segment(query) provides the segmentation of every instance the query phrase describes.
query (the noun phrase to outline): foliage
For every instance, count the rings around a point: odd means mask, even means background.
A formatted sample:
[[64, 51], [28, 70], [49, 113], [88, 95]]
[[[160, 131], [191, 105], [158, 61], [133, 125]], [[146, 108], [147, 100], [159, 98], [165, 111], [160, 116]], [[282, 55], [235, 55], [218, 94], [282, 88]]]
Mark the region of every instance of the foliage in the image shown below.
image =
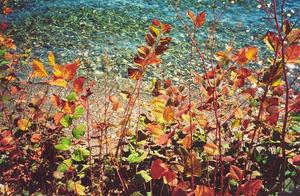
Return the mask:
[[[201, 72], [190, 70], [190, 80], [177, 84], [167, 78], [157, 79], [150, 84], [150, 94], [145, 98], [141, 98], [141, 91], [148, 91], [143, 85], [150, 67], [159, 65], [172, 40], [169, 35], [173, 27], [154, 18], [145, 37], [145, 44], [139, 47], [133, 61], [133, 65], [128, 68], [128, 75], [134, 84], [132, 91], [111, 92], [106, 85], [100, 93], [104, 99], [103, 107], [96, 104], [99, 98], [91, 95], [98, 92], [88, 72], [85, 76], [77, 76], [77, 72], [80, 67], [80, 60], [62, 65], [57, 63], [53, 52], [49, 52], [47, 63], [17, 51], [13, 40], [5, 35], [4, 20], [1, 24], [0, 45], [1, 62], [0, 138], [0, 192], [8, 194], [53, 195], [83, 195], [88, 194], [112, 195], [116, 194], [131, 195], [257, 195], [280, 193], [296, 193], [299, 189], [299, 159], [300, 99], [299, 90], [295, 86], [299, 74], [290, 79], [288, 64], [299, 65], [300, 55], [299, 36], [300, 30], [287, 20], [281, 22], [277, 19], [276, 4], [274, 0], [274, 12], [271, 12], [277, 27], [274, 31], [266, 32], [263, 41], [270, 50], [269, 56], [262, 56], [259, 46], [247, 46], [237, 49], [229, 45], [222, 51], [213, 51], [209, 54], [199, 48], [195, 34], [206, 26], [206, 11], [197, 13], [187, 10], [188, 25], [179, 17], [190, 38], [193, 55], [187, 61], [197, 60], [195, 65], [202, 68]], [[32, 66], [26, 77], [20, 73], [20, 68], [23, 64]], [[3, 5], [3, 15], [12, 12], [5, 1], [0, 1]], [[250, 68], [249, 64], [258, 64], [259, 60], [264, 69], [258, 70]], [[115, 142], [109, 139], [108, 131], [118, 136]]]

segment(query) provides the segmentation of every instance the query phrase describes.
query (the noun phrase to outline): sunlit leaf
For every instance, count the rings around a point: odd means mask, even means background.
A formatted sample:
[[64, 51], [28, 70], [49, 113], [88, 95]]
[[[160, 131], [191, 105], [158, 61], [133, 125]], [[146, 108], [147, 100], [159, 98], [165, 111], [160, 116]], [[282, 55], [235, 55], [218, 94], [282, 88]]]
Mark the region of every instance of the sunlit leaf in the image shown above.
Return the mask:
[[157, 137], [163, 135], [164, 133], [164, 132], [161, 126], [157, 124], [153, 124], [149, 123], [146, 125], [146, 129], [152, 133], [153, 135]]
[[206, 19], [206, 12], [202, 12], [198, 14], [196, 18], [195, 25], [198, 29], [200, 27], [205, 23]]
[[55, 149], [63, 151], [69, 150], [69, 149], [71, 145], [71, 141], [70, 139], [66, 137], [62, 137], [57, 145], [53, 146], [55, 147]]
[[48, 76], [48, 74], [44, 67], [44, 66], [40, 60], [36, 59], [35, 58], [32, 62], [32, 67], [34, 76], [37, 77], [43, 78]]
[[49, 63], [51, 66], [55, 66], [56, 62], [55, 64], [55, 57], [53, 52], [52, 51], [48, 53], [48, 59]]
[[73, 116], [74, 119], [78, 119], [84, 114], [84, 110], [83, 106], [77, 106], [75, 109]]
[[197, 185], [195, 190], [194, 191], [195, 196], [214, 196], [215, 194], [214, 190], [210, 187], [203, 185]]
[[139, 175], [141, 175], [141, 176], [145, 181], [146, 183], [151, 181], [152, 179], [150, 175], [149, 175], [147, 171], [143, 170], [140, 171], [136, 173]]
[[194, 12], [190, 10], [187, 11], [187, 16], [189, 17], [193, 24], [195, 23], [196, 19]]
[[218, 146], [214, 145], [216, 144], [210, 143], [208, 143], [204, 145], [204, 152], [205, 152], [209, 155], [218, 155], [219, 153]]
[[141, 155], [140, 155], [136, 152], [131, 153], [128, 157], [127, 159], [129, 163], [140, 163], [147, 158], [148, 152], [146, 151]]
[[82, 136], [84, 136], [86, 128], [86, 125], [82, 124], [80, 124], [76, 126], [72, 131], [72, 135], [77, 139], [78, 139]]
[[90, 155], [90, 151], [84, 148], [79, 148], [77, 149], [76, 149], [72, 155], [72, 159], [79, 162], [86, 160]]
[[31, 126], [31, 122], [29, 120], [25, 119], [19, 119], [17, 122], [19, 129], [23, 131], [27, 131]]
[[77, 195], [81, 195], [79, 196], [85, 195], [85, 187], [82, 185], [81, 185], [80, 181], [76, 182], [72, 181], [69, 181], [68, 184], [68, 190], [71, 191], [75, 192]]
[[53, 79], [47, 82], [51, 85], [53, 85], [62, 87], [66, 88], [67, 84], [67, 81], [61, 78], [57, 78], [59, 79]]
[[172, 106], [168, 106], [164, 109], [163, 116], [164, 120], [169, 123], [171, 123], [173, 121], [174, 117], [174, 108]]
[[41, 134], [36, 134], [38, 133], [34, 134], [33, 134], [30, 139], [31, 142], [34, 143], [39, 143], [41, 139]]

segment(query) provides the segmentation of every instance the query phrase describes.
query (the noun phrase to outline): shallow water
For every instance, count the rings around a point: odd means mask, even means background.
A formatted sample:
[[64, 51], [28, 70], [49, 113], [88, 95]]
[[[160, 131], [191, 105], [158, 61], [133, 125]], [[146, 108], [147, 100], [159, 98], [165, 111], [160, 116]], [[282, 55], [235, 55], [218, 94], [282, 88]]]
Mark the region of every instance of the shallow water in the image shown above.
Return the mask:
[[[103, 71], [102, 60], [103, 53], [110, 54], [113, 64], [113, 69], [121, 76], [126, 75], [126, 67], [131, 64], [136, 47], [143, 43], [143, 37], [146, 32], [152, 18], [156, 18], [162, 21], [172, 24], [173, 28], [171, 35], [173, 39], [170, 49], [164, 57], [162, 66], [165, 74], [174, 76], [185, 71], [187, 66], [185, 59], [189, 54], [189, 44], [183, 41], [188, 39], [177, 19], [171, 0], [18, 0], [14, 8], [14, 13], [8, 17], [13, 25], [11, 32], [20, 47], [31, 48], [34, 55], [45, 59], [48, 51], [54, 51], [60, 60], [64, 62], [79, 57], [99, 75]], [[182, 11], [181, 15], [188, 21], [184, 11], [188, 8], [194, 11], [207, 11], [208, 20], [206, 27], [211, 24], [214, 14], [218, 15], [217, 40], [217, 47], [223, 50], [225, 43], [234, 42], [236, 48], [248, 45], [262, 45], [261, 37], [272, 27], [264, 12], [258, 8], [258, 3], [253, 0], [223, 1], [217, 0], [184, 0], [180, 6]], [[286, 9], [294, 21], [299, 18], [300, 8], [300, 0], [287, 1]], [[205, 29], [201, 29], [198, 34], [199, 41], [203, 46], [208, 36]]]

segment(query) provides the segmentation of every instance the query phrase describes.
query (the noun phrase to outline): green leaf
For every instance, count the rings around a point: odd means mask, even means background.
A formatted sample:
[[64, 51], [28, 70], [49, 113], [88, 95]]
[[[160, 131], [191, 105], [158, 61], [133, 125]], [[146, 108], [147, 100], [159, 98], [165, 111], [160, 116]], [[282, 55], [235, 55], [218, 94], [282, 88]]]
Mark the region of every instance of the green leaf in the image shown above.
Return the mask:
[[131, 196], [144, 196], [138, 191], [135, 192], [130, 195]]
[[84, 108], [81, 106], [77, 106], [75, 109], [75, 111], [73, 115], [74, 120], [75, 119], [79, 119], [84, 113]]
[[67, 100], [71, 102], [72, 101], [74, 101], [77, 97], [76, 93], [75, 92], [71, 92], [66, 98]]
[[85, 132], [86, 126], [84, 124], [80, 124], [76, 126], [72, 131], [72, 135], [77, 139], [78, 139], [85, 134]]
[[143, 161], [143, 160], [147, 158], [148, 152], [144, 152], [140, 157], [139, 154], [137, 152], [133, 152], [133, 153], [129, 155], [127, 160], [129, 161], [127, 162], [134, 163], [139, 163]]
[[0, 66], [7, 65], [11, 62], [10, 61], [4, 60], [0, 62]]
[[68, 169], [72, 164], [73, 160], [72, 162], [72, 159], [66, 159], [68, 160], [64, 160], [63, 163], [62, 163], [57, 167], [57, 171], [61, 172], [65, 173], [64, 172], [68, 170]]
[[6, 50], [0, 50], [0, 56], [4, 56], [4, 55], [6, 52]]
[[75, 150], [73, 156], [72, 154], [72, 159], [78, 162], [80, 162], [86, 160], [90, 154], [90, 151], [84, 148], [79, 148]]
[[290, 128], [296, 132], [300, 133], [300, 127], [298, 126], [293, 126]]
[[69, 191], [72, 191], [79, 195], [85, 195], [85, 187], [82, 185], [81, 185], [80, 181], [75, 182], [71, 180], [69, 182], [68, 180], [68, 184], [67, 186]]
[[65, 137], [64, 137], [60, 140], [59, 144], [58, 144], [54, 146], [55, 148], [55, 149], [63, 151], [69, 150], [71, 144], [71, 140], [69, 138]]
[[145, 181], [146, 183], [152, 180], [151, 176], [149, 175], [147, 171], [143, 170], [140, 171], [136, 173], [141, 176]]
[[60, 123], [61, 125], [66, 128], [70, 126], [72, 122], [72, 120], [70, 116], [71, 115], [65, 115], [61, 118]]

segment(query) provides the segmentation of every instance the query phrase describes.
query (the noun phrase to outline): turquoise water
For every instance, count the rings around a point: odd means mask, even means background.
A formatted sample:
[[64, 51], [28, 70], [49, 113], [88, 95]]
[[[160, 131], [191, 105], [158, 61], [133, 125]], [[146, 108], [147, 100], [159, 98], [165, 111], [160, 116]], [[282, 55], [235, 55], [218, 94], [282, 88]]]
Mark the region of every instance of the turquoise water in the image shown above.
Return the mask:
[[[187, 64], [185, 59], [189, 54], [189, 44], [182, 41], [189, 41], [178, 20], [171, 0], [17, 0], [13, 14], [8, 18], [13, 25], [11, 33], [21, 48], [31, 48], [34, 55], [45, 59], [48, 51], [55, 51], [58, 59], [65, 62], [78, 57], [100, 75], [103, 70], [102, 61], [103, 53], [109, 54], [114, 65], [115, 72], [122, 76], [126, 75], [126, 67], [132, 63], [132, 58], [135, 52], [135, 48], [143, 43], [143, 37], [146, 32], [152, 18], [156, 18], [162, 21], [172, 24], [173, 28], [171, 35], [173, 39], [170, 49], [163, 59], [163, 70], [168, 74], [172, 75], [185, 72]], [[248, 45], [262, 45], [261, 39], [268, 29], [273, 27], [263, 11], [258, 8], [258, 3], [254, 0], [223, 1], [215, 0], [190, 0], [181, 2], [180, 8], [182, 16], [188, 21], [184, 11], [190, 9], [194, 11], [207, 11], [208, 21], [205, 27], [212, 23], [214, 14], [217, 18], [218, 24], [216, 31], [217, 41], [217, 48], [222, 49], [226, 43], [235, 43], [236, 48]], [[300, 7], [300, 0], [287, 1], [286, 9], [293, 22], [299, 19]], [[207, 30], [201, 29], [197, 35], [202, 46], [208, 38]]]

